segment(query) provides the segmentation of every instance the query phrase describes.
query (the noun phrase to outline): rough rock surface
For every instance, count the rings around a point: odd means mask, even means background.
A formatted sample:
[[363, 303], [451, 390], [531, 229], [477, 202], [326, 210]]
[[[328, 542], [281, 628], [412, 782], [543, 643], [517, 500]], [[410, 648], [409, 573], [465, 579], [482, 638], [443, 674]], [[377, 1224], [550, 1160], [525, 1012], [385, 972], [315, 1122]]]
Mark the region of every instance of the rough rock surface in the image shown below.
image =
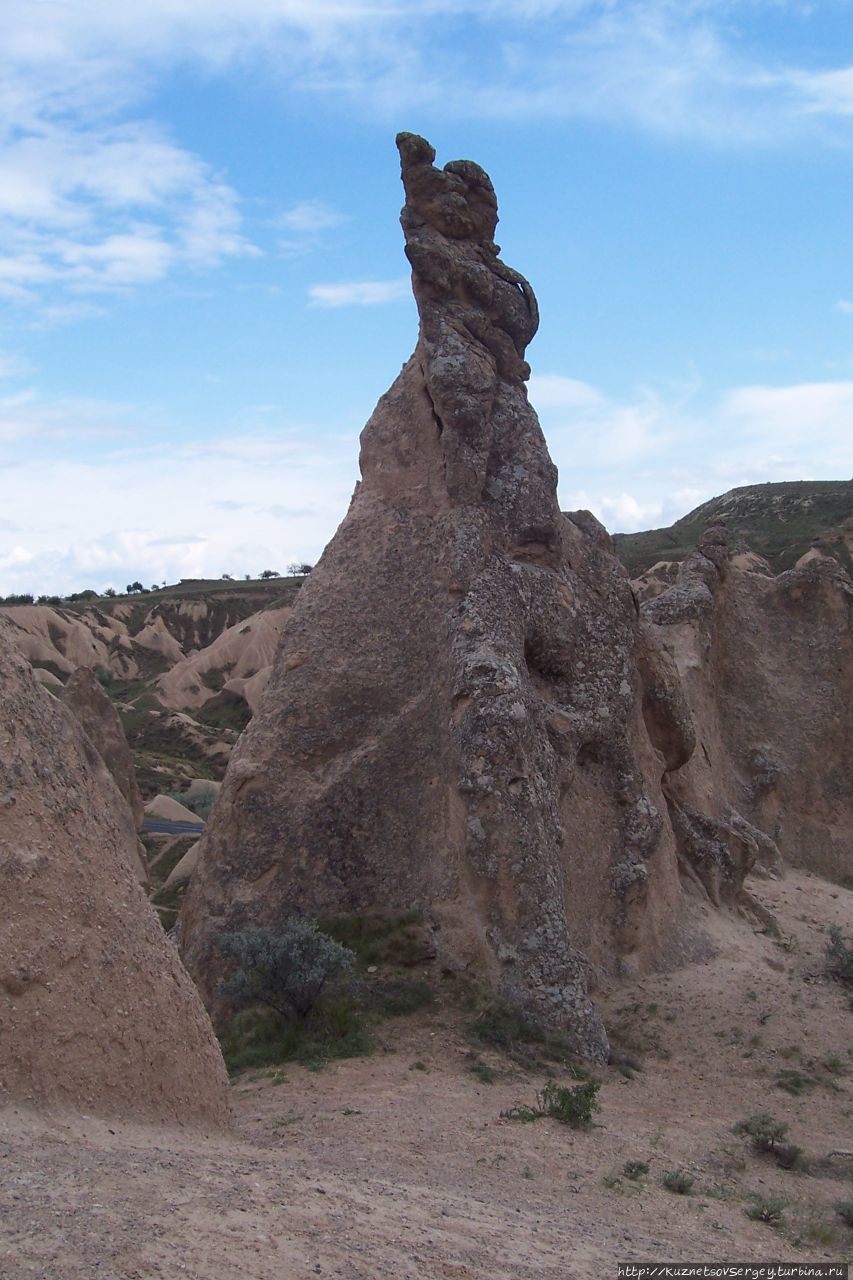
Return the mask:
[[137, 782], [132, 758], [118, 712], [101, 687], [93, 671], [87, 667], [78, 667], [65, 684], [61, 699], [75, 714], [104, 761], [121, 793], [129, 805], [136, 829], [140, 829], [144, 816], [143, 803]]
[[597, 974], [619, 967], [641, 969], [674, 945], [680, 887], [674, 841], [659, 783], [664, 766], [645, 725], [637, 652], [641, 640], [635, 600], [605, 531], [589, 513], [560, 514], [555, 471], [527, 394], [525, 348], [537, 329], [537, 306], [529, 284], [498, 258], [496, 197], [487, 174], [466, 160], [435, 169], [430, 145], [405, 133], [398, 138], [406, 203], [401, 217], [421, 324], [418, 347], [362, 432], [360, 482], [347, 517], [293, 606], [260, 708], [237, 746], [200, 850], [182, 916], [182, 945], [188, 966], [217, 1014], [220, 967], [212, 935], [248, 922], [274, 924], [290, 914], [421, 909], [432, 927], [439, 961], [448, 970], [468, 969], [546, 1020], [573, 1029], [579, 1050], [599, 1059], [607, 1053], [606, 1035], [589, 995]]
[[[707, 530], [696, 551], [683, 562], [675, 585], [643, 604], [642, 613], [658, 647], [665, 646], [678, 669], [698, 740], [698, 749], [664, 785], [685, 847], [700, 841], [702, 824], [691, 817], [690, 808], [697, 805], [706, 815], [705, 887], [749, 854], [766, 870], [779, 866], [779, 859], [841, 879], [853, 872], [853, 645], [851, 641], [852, 582], [836, 559], [815, 556], [777, 577], [742, 569], [727, 553], [725, 528], [718, 525]], [[723, 824], [715, 836], [706, 829], [711, 817]]]
[[166, 938], [132, 871], [136, 836], [129, 809], [97, 751], [70, 711], [42, 688], [16, 650], [9, 623], [0, 618], [0, 897], [4, 904], [0, 936], [0, 1103], [13, 1101], [44, 1109], [75, 1109], [103, 1115], [218, 1126], [228, 1119], [227, 1079], [209, 1021], [172, 945]]

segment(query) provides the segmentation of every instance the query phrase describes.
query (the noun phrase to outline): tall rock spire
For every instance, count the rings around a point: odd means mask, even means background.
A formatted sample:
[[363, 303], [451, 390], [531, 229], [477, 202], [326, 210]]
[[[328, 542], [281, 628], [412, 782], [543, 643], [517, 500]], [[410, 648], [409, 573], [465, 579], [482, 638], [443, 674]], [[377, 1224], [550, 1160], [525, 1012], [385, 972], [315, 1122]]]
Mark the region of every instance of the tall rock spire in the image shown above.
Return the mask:
[[678, 889], [674, 847], [659, 786], [662, 765], [644, 727], [637, 662], [638, 620], [631, 589], [602, 529], [590, 514], [561, 515], [556, 496], [557, 474], [527, 395], [525, 350], [539, 323], [535, 298], [527, 280], [501, 262], [494, 242], [498, 205], [488, 175], [468, 160], [435, 168], [433, 147], [413, 134], [398, 136], [406, 201], [401, 218], [421, 322], [416, 351], [370, 418], [361, 437], [361, 480], [346, 516], [286, 622], [271, 680], [260, 708], [234, 752], [182, 915], [184, 958], [215, 1010], [220, 970], [212, 935], [251, 922], [274, 927], [289, 915], [420, 910], [431, 932], [440, 969], [471, 973], [548, 1022], [571, 1029], [580, 1052], [599, 1059], [607, 1054], [607, 1037], [588, 993], [598, 974], [647, 963], [669, 939]]

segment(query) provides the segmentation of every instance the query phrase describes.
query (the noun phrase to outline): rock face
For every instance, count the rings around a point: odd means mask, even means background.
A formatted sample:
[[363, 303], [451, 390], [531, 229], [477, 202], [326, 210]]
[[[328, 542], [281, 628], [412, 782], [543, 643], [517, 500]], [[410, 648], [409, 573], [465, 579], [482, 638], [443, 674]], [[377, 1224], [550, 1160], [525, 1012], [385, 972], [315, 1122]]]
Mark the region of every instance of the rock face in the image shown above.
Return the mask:
[[[260, 708], [236, 748], [204, 838], [181, 920], [185, 961], [215, 1013], [221, 971], [212, 935], [251, 922], [274, 926], [289, 915], [421, 909], [432, 928], [439, 963], [448, 971], [468, 969], [548, 1022], [572, 1029], [580, 1052], [601, 1059], [608, 1042], [589, 993], [599, 973], [650, 964], [674, 945], [680, 896], [675, 844], [660, 786], [664, 764], [646, 726], [637, 654], [644, 643], [631, 587], [602, 527], [585, 511], [563, 516], [556, 501], [556, 473], [525, 389], [525, 348], [537, 329], [537, 307], [530, 285], [498, 258], [496, 196], [484, 170], [466, 160], [435, 169], [433, 149], [423, 139], [405, 133], [398, 138], [406, 203], [401, 218], [421, 322], [417, 349], [366, 425], [361, 442], [361, 480], [344, 522], [294, 604]], [[657, 718], [666, 732], [672, 711], [662, 705]]]
[[68, 678], [61, 696], [63, 701], [74, 713], [102, 758], [131, 811], [136, 829], [141, 827], [144, 815], [143, 803], [137, 782], [132, 758], [118, 712], [101, 687], [93, 671], [86, 667], [80, 667]]
[[851, 640], [853, 583], [835, 559], [817, 556], [776, 577], [768, 576], [763, 566], [738, 568], [742, 556], [728, 557], [726, 530], [719, 524], [706, 531], [696, 551], [683, 562], [676, 583], [641, 606], [657, 645], [666, 647], [677, 667], [700, 747], [665, 787], [678, 815], [693, 803], [731, 829], [726, 841], [755, 841], [757, 861], [766, 868], [778, 865], [779, 859], [840, 879], [853, 871], [853, 647]]
[[191, 983], [134, 877], [135, 832], [129, 809], [101, 758], [71, 712], [42, 688], [15, 649], [10, 624], [0, 618], [0, 895], [4, 904], [0, 932], [0, 1101], [51, 1109], [80, 1109], [100, 1115], [205, 1125], [222, 1125], [228, 1118], [227, 1079], [210, 1024]]

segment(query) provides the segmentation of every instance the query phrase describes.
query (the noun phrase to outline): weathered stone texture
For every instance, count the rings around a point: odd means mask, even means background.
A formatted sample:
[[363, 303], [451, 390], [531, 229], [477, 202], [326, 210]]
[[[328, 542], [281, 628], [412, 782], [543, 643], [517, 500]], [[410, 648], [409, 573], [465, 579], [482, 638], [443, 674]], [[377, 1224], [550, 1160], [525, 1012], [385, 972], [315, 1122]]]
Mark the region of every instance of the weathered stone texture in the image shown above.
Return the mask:
[[637, 660], [639, 621], [631, 588], [602, 528], [589, 513], [561, 514], [556, 501], [556, 473], [525, 389], [525, 348], [538, 324], [532, 288], [496, 256], [496, 197], [486, 173], [467, 161], [434, 168], [432, 149], [422, 138], [399, 136], [406, 204], [401, 217], [422, 325], [416, 350], [361, 435], [361, 482], [345, 520], [300, 595], [284, 630], [269, 688], [236, 750], [202, 846], [181, 919], [185, 959], [214, 1010], [218, 1004], [219, 970], [212, 935], [250, 920], [272, 926], [289, 914], [421, 908], [431, 921], [441, 965], [473, 972], [550, 1022], [572, 1027], [581, 1051], [602, 1058], [607, 1040], [589, 994], [597, 975], [620, 965], [646, 965], [672, 943], [679, 889], [674, 845], [658, 780], [664, 768], [644, 723]]
[[777, 577], [739, 566], [726, 557], [725, 533], [718, 526], [706, 534], [696, 552], [683, 562], [676, 583], [644, 604], [642, 611], [658, 645], [666, 648], [677, 667], [698, 740], [698, 748], [681, 771], [664, 784], [674, 804], [692, 802], [724, 823], [730, 835], [751, 839], [758, 868], [779, 870], [783, 860], [841, 879], [853, 872], [853, 645], [850, 638], [853, 583], [835, 559], [814, 557]]
[[208, 1018], [189, 979], [134, 876], [136, 834], [130, 809], [91, 741], [70, 711], [39, 686], [28, 663], [16, 652], [10, 623], [0, 618], [0, 898], [3, 904], [0, 938], [0, 1104], [14, 1102], [42, 1109], [72, 1109], [100, 1115], [206, 1125], [222, 1125], [228, 1118], [227, 1078]]

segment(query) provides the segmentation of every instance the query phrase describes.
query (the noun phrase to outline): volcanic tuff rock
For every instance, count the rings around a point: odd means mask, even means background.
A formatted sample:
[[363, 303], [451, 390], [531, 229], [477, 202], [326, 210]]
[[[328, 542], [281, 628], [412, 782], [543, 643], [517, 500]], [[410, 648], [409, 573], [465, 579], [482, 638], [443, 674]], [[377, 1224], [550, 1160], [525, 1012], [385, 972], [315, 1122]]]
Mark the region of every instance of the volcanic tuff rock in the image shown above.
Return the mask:
[[[118, 712], [104, 692], [92, 670], [87, 667], [79, 667], [72, 674], [61, 691], [61, 700], [72, 710], [92, 744], [99, 753], [129, 808], [135, 829], [140, 831], [144, 818], [143, 802], [137, 782], [133, 760]], [[142, 885], [148, 887], [148, 875], [145, 851], [141, 841], [137, 838], [134, 865], [137, 877]]]
[[217, 1125], [228, 1121], [227, 1078], [210, 1025], [194, 989], [133, 875], [136, 835], [130, 811], [99, 754], [70, 711], [38, 685], [28, 664], [16, 653], [9, 623], [0, 617], [0, 898], [4, 903], [0, 939], [0, 1102], [17, 1101], [40, 1108], [84, 1110], [106, 1115]]
[[104, 692], [92, 670], [86, 667], [78, 667], [67, 680], [60, 698], [74, 713], [98, 751], [130, 808], [137, 829], [141, 827], [144, 815], [143, 802], [137, 783], [132, 758], [118, 712]]
[[780, 855], [791, 863], [841, 879], [853, 872], [853, 645], [851, 639], [852, 582], [836, 559], [818, 556], [776, 577], [737, 567], [741, 557], [728, 557], [726, 528], [718, 524], [705, 532], [696, 550], [682, 563], [676, 583], [642, 605], [642, 615], [659, 645], [665, 645], [677, 666], [700, 746], [677, 774], [665, 780], [665, 788], [686, 841], [699, 833], [688, 812], [693, 803], [725, 826], [723, 843], [755, 842], [754, 855], [764, 867], [778, 866]]
[[[182, 915], [183, 955], [211, 1007], [222, 1017], [215, 933], [251, 922], [274, 926], [290, 915], [421, 909], [445, 971], [471, 971], [545, 1020], [572, 1028], [579, 1050], [598, 1059], [607, 1053], [606, 1035], [589, 995], [598, 973], [647, 966], [675, 944], [680, 893], [674, 839], [659, 781], [666, 765], [646, 726], [638, 655], [644, 644], [632, 590], [603, 529], [587, 511], [561, 515], [556, 500], [556, 473], [525, 389], [525, 348], [537, 329], [537, 307], [530, 285], [498, 258], [496, 196], [484, 170], [465, 160], [436, 169], [428, 142], [404, 133], [398, 138], [406, 200], [401, 218], [421, 322], [417, 348], [361, 434], [361, 480], [341, 527], [294, 604], [259, 711], [237, 745], [202, 844]], [[689, 726], [669, 725], [685, 707], [662, 700], [654, 726], [661, 739], [689, 736]]]

